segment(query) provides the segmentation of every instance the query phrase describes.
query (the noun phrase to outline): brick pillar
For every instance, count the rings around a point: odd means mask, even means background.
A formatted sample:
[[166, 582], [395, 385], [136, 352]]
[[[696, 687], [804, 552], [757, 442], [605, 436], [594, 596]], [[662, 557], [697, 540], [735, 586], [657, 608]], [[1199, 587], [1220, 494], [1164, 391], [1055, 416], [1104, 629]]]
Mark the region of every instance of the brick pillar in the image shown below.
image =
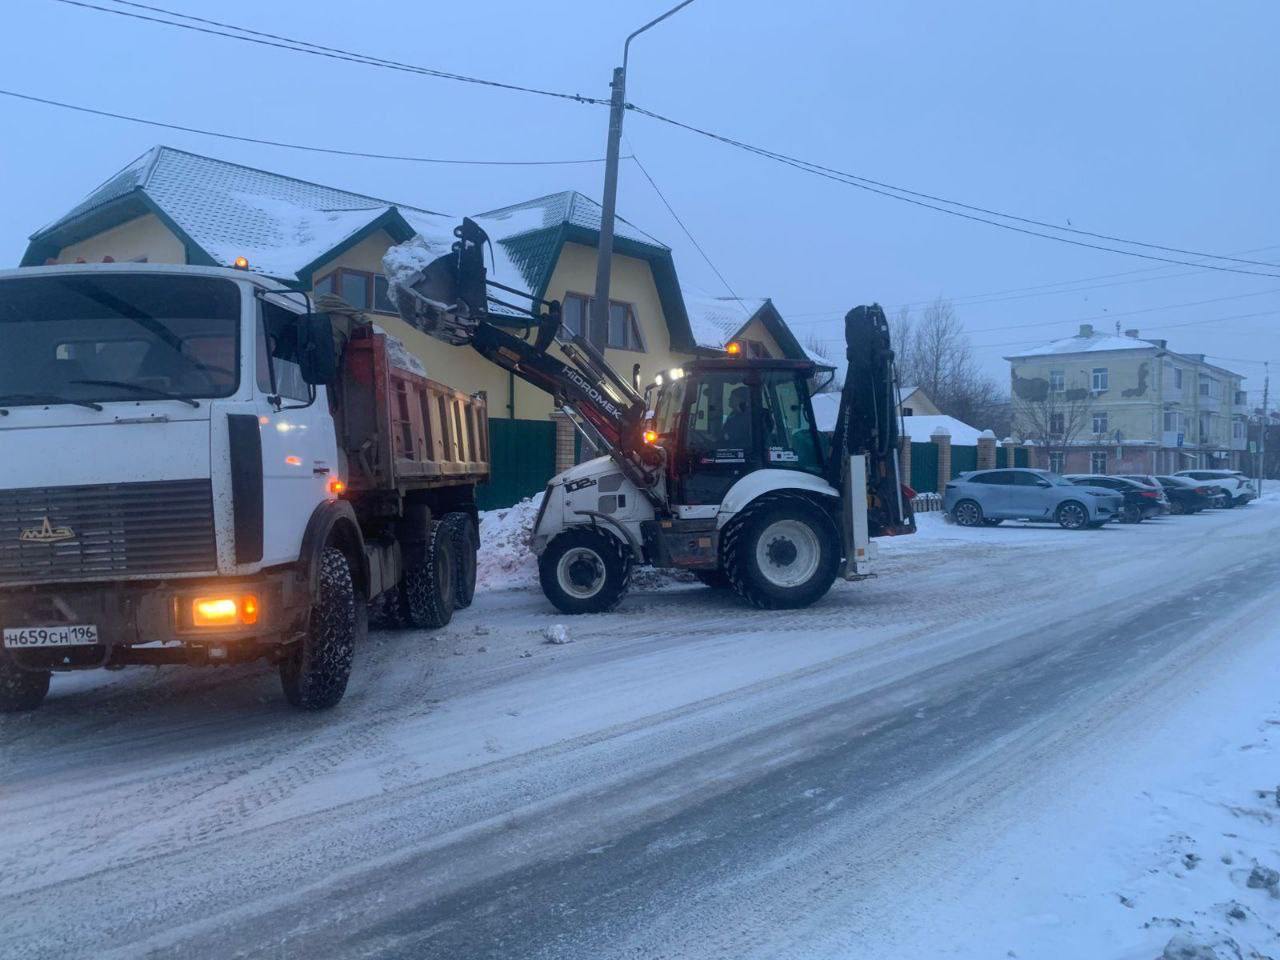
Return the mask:
[[941, 493], [951, 478], [951, 437], [948, 429], [940, 426], [932, 433], [931, 440], [938, 448], [938, 474], [937, 491]]
[[910, 485], [911, 479], [911, 440], [909, 436], [901, 436], [899, 454], [900, 478], [903, 483]]
[[575, 464], [575, 430], [573, 425], [564, 413], [558, 412], [550, 415], [555, 423], [555, 469], [557, 473], [567, 469]]
[[977, 439], [976, 463], [978, 470], [992, 469], [997, 466], [997, 443], [994, 433], [989, 430], [984, 430]]
[[1016, 450], [1019, 444], [1012, 437], [1001, 440], [1001, 445], [1005, 451], [1004, 466], [1013, 468], [1016, 464]]

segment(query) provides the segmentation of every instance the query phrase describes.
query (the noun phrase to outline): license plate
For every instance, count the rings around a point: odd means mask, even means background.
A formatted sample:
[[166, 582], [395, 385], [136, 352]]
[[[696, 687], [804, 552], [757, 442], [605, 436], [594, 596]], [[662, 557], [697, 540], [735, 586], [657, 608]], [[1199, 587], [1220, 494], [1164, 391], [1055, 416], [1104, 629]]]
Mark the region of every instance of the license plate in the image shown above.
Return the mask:
[[13, 649], [23, 648], [89, 645], [98, 643], [98, 629], [96, 625], [61, 625], [57, 626], [13, 628], [3, 629], [3, 639], [5, 647]]

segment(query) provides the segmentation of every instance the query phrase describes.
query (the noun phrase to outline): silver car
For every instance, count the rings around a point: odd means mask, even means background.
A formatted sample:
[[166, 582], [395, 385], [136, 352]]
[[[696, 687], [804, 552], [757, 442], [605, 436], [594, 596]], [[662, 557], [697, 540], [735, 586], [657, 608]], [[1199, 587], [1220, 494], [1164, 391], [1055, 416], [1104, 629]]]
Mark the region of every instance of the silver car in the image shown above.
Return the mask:
[[965, 526], [994, 526], [1007, 519], [1054, 522], [1067, 529], [1099, 527], [1118, 518], [1123, 510], [1123, 495], [1107, 488], [1076, 485], [1052, 472], [1022, 468], [965, 472], [945, 485], [944, 509], [957, 524]]

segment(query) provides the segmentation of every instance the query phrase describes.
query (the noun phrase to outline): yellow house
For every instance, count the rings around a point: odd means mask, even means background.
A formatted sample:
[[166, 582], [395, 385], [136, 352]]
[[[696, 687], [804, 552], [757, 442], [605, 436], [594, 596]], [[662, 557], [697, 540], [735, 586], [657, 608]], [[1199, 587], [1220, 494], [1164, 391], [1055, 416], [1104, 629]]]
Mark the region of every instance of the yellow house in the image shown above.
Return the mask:
[[[495, 482], [483, 505], [495, 506], [539, 490], [552, 472], [573, 462], [573, 427], [556, 415], [549, 395], [514, 378], [469, 349], [443, 344], [401, 321], [388, 298], [381, 258], [390, 246], [418, 236], [441, 239], [442, 253], [460, 217], [334, 188], [158, 145], [110, 178], [75, 207], [32, 235], [21, 264], [113, 260], [229, 266], [242, 255], [255, 270], [305, 292], [332, 292], [363, 309], [422, 360], [430, 376], [468, 392], [484, 391], [489, 401]], [[742, 335], [771, 356], [806, 356], [769, 300], [733, 306], [741, 321], [733, 331], [708, 319], [709, 306], [700, 302], [692, 321], [683, 299], [670, 248], [622, 218], [617, 218], [608, 328], [593, 330], [587, 320], [594, 283], [601, 210], [598, 204], [577, 192], [564, 192], [473, 215], [493, 241], [495, 279], [538, 298], [561, 301], [566, 325], [592, 339], [619, 373], [648, 384], [655, 374], [700, 355], [721, 353], [729, 337]]]

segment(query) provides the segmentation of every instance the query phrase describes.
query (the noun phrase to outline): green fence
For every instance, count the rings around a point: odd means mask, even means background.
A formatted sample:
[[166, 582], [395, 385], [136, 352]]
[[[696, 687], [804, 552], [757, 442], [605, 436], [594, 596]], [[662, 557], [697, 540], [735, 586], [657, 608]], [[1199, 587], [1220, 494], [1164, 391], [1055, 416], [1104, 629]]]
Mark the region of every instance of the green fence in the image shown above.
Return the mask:
[[477, 488], [477, 506], [483, 510], [507, 507], [544, 489], [548, 481], [555, 473], [555, 422], [548, 420], [494, 419], [489, 420], [491, 467], [491, 482]]
[[1028, 449], [1022, 446], [1015, 447], [1014, 458], [1016, 467], [1029, 467], [1029, 453]]
[[977, 446], [952, 446], [951, 451], [951, 479], [956, 477], [962, 472], [977, 470]]
[[911, 442], [911, 470], [910, 485], [917, 493], [937, 492], [938, 456], [938, 447], [930, 442]]

